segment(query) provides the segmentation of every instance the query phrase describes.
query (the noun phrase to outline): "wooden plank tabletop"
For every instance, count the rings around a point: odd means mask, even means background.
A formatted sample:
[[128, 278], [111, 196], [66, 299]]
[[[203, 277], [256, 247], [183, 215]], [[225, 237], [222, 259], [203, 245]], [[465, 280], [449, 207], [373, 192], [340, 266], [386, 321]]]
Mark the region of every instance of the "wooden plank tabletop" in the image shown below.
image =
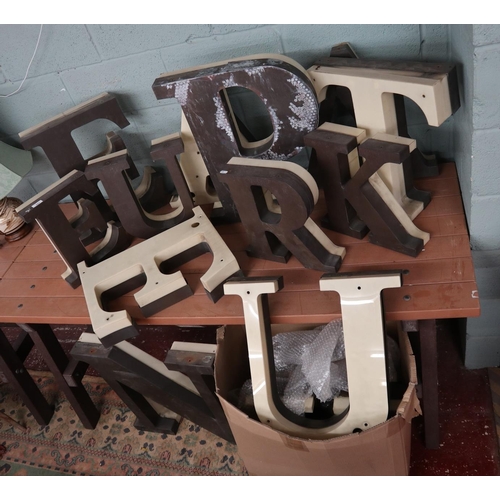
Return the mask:
[[[480, 307], [467, 230], [455, 165], [448, 163], [443, 165], [440, 176], [414, 181], [418, 188], [431, 191], [432, 199], [429, 205], [415, 220], [417, 227], [431, 234], [431, 239], [417, 259], [373, 245], [366, 239], [359, 240], [327, 230], [323, 231], [338, 245], [345, 246], [348, 251], [339, 272], [350, 272], [400, 269], [404, 271], [402, 288], [383, 291], [384, 305], [387, 320], [437, 319], [480, 316]], [[91, 324], [81, 286], [74, 291], [60, 276], [65, 270], [63, 262], [39, 227], [35, 227], [29, 236], [15, 243], [4, 243], [0, 249], [0, 322], [10, 323]], [[340, 302], [336, 292], [319, 292], [319, 280], [323, 273], [306, 269], [293, 257], [285, 264], [250, 258], [245, 253], [247, 239], [241, 223], [216, 227], [235, 255], [246, 277], [283, 275], [285, 286], [281, 292], [269, 296], [272, 323], [325, 323], [340, 316]], [[180, 267], [193, 292], [193, 296], [148, 318], [142, 316], [133, 296], [134, 291], [114, 301], [110, 308], [117, 310], [125, 308], [139, 324], [214, 325], [244, 323], [240, 297], [225, 296], [214, 305], [208, 298], [199, 280], [211, 264], [212, 254], [205, 254]], [[324, 201], [320, 200], [312, 216], [317, 223], [325, 213]], [[68, 216], [76, 211], [73, 203], [61, 206]]]

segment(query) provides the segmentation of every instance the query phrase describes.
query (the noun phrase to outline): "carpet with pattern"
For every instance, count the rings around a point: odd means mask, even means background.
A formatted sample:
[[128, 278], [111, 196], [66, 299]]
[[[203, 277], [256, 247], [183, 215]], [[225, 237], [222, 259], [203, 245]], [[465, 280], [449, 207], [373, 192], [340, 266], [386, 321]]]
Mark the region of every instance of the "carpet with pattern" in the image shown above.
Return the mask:
[[0, 411], [27, 428], [25, 432], [14, 427], [5, 420], [0, 419], [0, 475], [40, 475], [167, 476], [172, 475], [209, 476], [239, 476], [248, 474], [235, 446], [185, 419], [181, 423], [176, 436], [137, 430], [134, 426], [135, 416], [100, 377], [84, 377], [85, 387], [101, 412], [101, 417], [95, 430], [90, 430], [83, 427], [64, 395], [58, 391], [51, 374], [47, 372], [31, 372], [34, 379], [47, 400], [55, 405], [55, 412], [49, 425], [40, 427], [9, 384], [0, 385]]

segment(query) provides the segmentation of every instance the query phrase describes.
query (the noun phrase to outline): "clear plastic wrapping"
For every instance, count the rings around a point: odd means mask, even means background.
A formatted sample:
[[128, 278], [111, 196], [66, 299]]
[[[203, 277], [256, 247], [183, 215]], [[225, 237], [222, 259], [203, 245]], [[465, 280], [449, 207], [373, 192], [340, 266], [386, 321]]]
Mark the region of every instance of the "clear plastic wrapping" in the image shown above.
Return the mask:
[[[348, 384], [342, 323], [340, 318], [313, 330], [282, 333], [273, 336], [273, 345], [277, 387], [278, 393], [286, 407], [291, 411], [299, 415], [304, 415], [307, 402], [313, 396], [323, 404], [339, 396], [342, 391], [348, 392]], [[386, 336], [386, 342], [388, 357], [388, 375], [389, 381], [396, 381], [399, 362], [399, 348], [397, 344], [390, 336]], [[252, 391], [251, 380], [248, 380], [241, 389], [238, 406], [243, 410], [247, 410], [252, 403]]]

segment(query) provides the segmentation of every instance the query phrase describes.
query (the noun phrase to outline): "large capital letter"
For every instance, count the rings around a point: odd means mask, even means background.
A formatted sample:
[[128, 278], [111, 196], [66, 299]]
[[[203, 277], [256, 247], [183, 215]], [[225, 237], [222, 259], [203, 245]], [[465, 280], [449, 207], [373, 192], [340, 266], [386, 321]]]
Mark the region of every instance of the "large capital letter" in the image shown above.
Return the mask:
[[354, 208], [359, 216], [370, 229], [370, 241], [375, 244], [415, 257], [419, 254], [423, 247], [430, 240], [430, 235], [418, 229], [383, 181], [377, 172], [384, 165], [388, 163], [401, 164], [409, 158], [410, 152], [408, 146], [397, 142], [391, 142], [372, 139], [368, 139], [359, 146], [359, 155], [365, 159], [363, 164], [358, 171], [343, 187], [345, 197]]
[[[346, 200], [343, 187], [359, 169], [359, 160], [357, 146], [366, 136], [365, 132], [360, 129], [326, 123], [306, 136], [304, 140], [306, 145], [311, 147], [313, 151], [311, 162], [311, 166], [317, 167], [317, 173], [324, 191], [327, 209], [327, 215], [322, 221], [323, 226], [335, 231], [360, 239], [368, 234], [368, 227], [358, 216], [351, 204]], [[351, 134], [345, 133], [351, 130]]]
[[[365, 224], [370, 230], [370, 238], [371, 242], [411, 256], [417, 256], [429, 239], [431, 235], [418, 229], [412, 221], [419, 212], [419, 206], [414, 210], [415, 205], [410, 202], [403, 207], [377, 172], [389, 162], [404, 168], [410, 155], [407, 139], [380, 134], [376, 135], [386, 140], [376, 138], [365, 140], [357, 149], [355, 145], [364, 139], [364, 131], [355, 128], [326, 123], [305, 138], [307, 144], [314, 148], [313, 159], [319, 169], [323, 182], [328, 213], [325, 225], [334, 230], [355, 237], [362, 238], [366, 233]], [[406, 198], [406, 190], [418, 196], [426, 194], [403, 184], [397, 186], [402, 198]], [[364, 158], [363, 164], [360, 168], [359, 156]]]
[[[359, 218], [350, 202], [346, 200], [343, 187], [359, 170], [360, 164], [357, 146], [366, 139], [366, 132], [361, 129], [330, 123], [325, 123], [304, 138], [305, 144], [313, 148], [311, 163], [318, 171], [325, 193], [328, 215], [323, 224], [330, 229], [357, 238], [362, 238], [367, 234], [366, 222]], [[391, 200], [391, 206], [401, 205], [394, 209], [406, 219], [413, 220], [420, 213], [430, 200], [430, 193], [418, 190], [413, 185], [411, 167], [406, 154], [401, 164], [393, 163], [394, 171], [384, 179], [389, 195], [384, 197]], [[408, 147], [411, 153], [414, 140], [382, 134], [377, 134], [373, 139], [381, 144], [390, 143], [396, 143]], [[388, 155], [387, 160], [376, 175], [377, 180], [381, 171], [391, 161]]]
[[59, 115], [19, 134], [22, 145], [26, 149], [31, 149], [38, 146], [42, 148], [59, 176], [63, 177], [74, 169], [82, 171], [87, 163], [83, 157], [71, 134], [73, 130], [98, 119], [106, 119], [111, 121], [121, 128], [127, 127], [129, 123], [119, 106], [115, 97], [107, 93], [102, 94]]
[[[100, 180], [112, 201], [115, 210], [126, 231], [133, 236], [146, 239], [174, 226], [192, 215], [193, 202], [176, 158], [183, 150], [182, 142], [178, 134], [174, 134], [153, 142], [152, 154], [155, 159], [165, 161], [179, 194], [182, 204], [172, 212], [164, 215], [153, 215], [144, 211], [131, 185], [127, 172], [130, 168], [136, 169], [126, 150], [121, 151], [90, 161], [85, 170], [85, 174], [89, 180]], [[168, 200], [164, 200], [166, 205]]]
[[316, 65], [307, 70], [314, 83], [320, 101], [324, 100], [328, 86], [335, 85], [346, 87], [351, 91], [357, 127], [366, 129], [369, 137], [379, 133], [398, 135], [396, 113], [393, 97], [394, 94], [406, 96], [415, 102], [422, 110], [429, 124], [436, 127], [441, 124], [459, 108], [458, 94], [456, 90], [456, 75], [452, 66], [444, 65], [441, 71], [428, 72], [428, 65], [412, 63], [413, 71], [406, 65], [388, 62], [384, 65], [378, 61], [373, 63], [374, 68], [366, 67], [368, 63], [362, 60], [329, 58], [326, 66]]
[[[341, 43], [331, 48], [330, 57], [320, 58], [314, 65], [332, 67], [347, 67], [364, 68], [374, 70], [390, 70], [396, 73], [418, 76], [441, 75], [447, 75], [452, 112], [456, 111], [460, 105], [457, 71], [456, 66], [451, 64], [422, 62], [418, 61], [392, 61], [359, 59], [349, 43]], [[351, 94], [347, 88], [334, 86], [327, 90], [326, 97], [321, 106], [320, 117], [330, 122], [329, 114], [335, 109], [335, 101], [337, 97], [342, 101], [342, 105], [346, 107], [348, 112], [354, 117], [354, 112]], [[440, 173], [435, 155], [424, 155], [416, 148], [412, 151], [411, 158], [414, 178], [436, 176]], [[393, 94], [395, 112], [399, 136], [410, 138], [407, 127], [404, 97], [399, 94]]]
[[[233, 60], [162, 75], [152, 84], [157, 99], [176, 98], [181, 106], [222, 204], [225, 220], [238, 220], [237, 211], [229, 192], [218, 176], [232, 157], [249, 156], [270, 159], [285, 159], [297, 153], [303, 146], [303, 136], [316, 128], [318, 121], [318, 104], [313, 86], [305, 70], [292, 60], [278, 55], [262, 55], [240, 60]], [[244, 87], [258, 95], [267, 109], [275, 132], [268, 139], [260, 142], [247, 144], [239, 139], [240, 135], [237, 126], [232, 118], [229, 104], [225, 98], [224, 90], [231, 87]]]
[[[329, 85], [347, 87], [351, 93], [357, 127], [366, 130], [368, 138], [380, 134], [398, 135], [398, 126], [394, 95], [400, 95], [410, 98], [420, 107], [430, 125], [438, 127], [458, 109], [459, 104], [456, 70], [452, 65], [430, 65], [426, 63], [403, 63], [372, 61], [374, 62], [345, 58], [327, 58], [324, 65], [316, 65], [307, 70], [313, 81], [320, 101], [324, 101]], [[401, 205], [408, 201], [400, 198], [396, 186], [407, 184], [413, 180], [408, 178], [411, 169], [406, 168], [407, 180], [400, 166], [387, 163], [378, 173]], [[430, 198], [417, 199], [422, 202], [420, 211]], [[416, 149], [414, 144], [411, 149]]]
[[325, 276], [320, 280], [320, 289], [324, 291], [336, 291], [340, 294], [349, 390], [349, 408], [341, 413], [322, 420], [314, 420], [294, 414], [283, 404], [277, 392], [269, 309], [267, 294], [276, 293], [283, 287], [282, 279], [272, 277], [241, 280], [232, 279], [225, 283], [224, 292], [228, 295], [240, 295], [243, 305], [255, 410], [260, 421], [277, 430], [308, 439], [323, 439], [367, 429], [385, 421], [388, 414], [388, 392], [385, 359], [384, 336], [384, 319], [382, 310], [381, 291], [386, 288], [396, 288], [401, 286], [401, 274], [396, 272], [382, 274], [366, 275], [361, 274]]
[[242, 276], [236, 259], [200, 207], [194, 207], [193, 217], [168, 230], [161, 233], [130, 248], [104, 263], [89, 267], [82, 261], [78, 265], [85, 297], [94, 331], [106, 348], [139, 334], [127, 309], [111, 312], [105, 310], [108, 301], [143, 285], [134, 295], [143, 315], [147, 317], [190, 296], [193, 292], [180, 271], [176, 271], [171, 274], [165, 269], [165, 263], [175, 258], [177, 262], [185, 262], [208, 251], [213, 254], [213, 260], [209, 269], [199, 279], [212, 302], [217, 302], [223, 295], [222, 284], [232, 276]]
[[[96, 184], [86, 179], [84, 173], [74, 170], [52, 185], [16, 209], [17, 213], [27, 222], [32, 222], [36, 219], [42, 229], [68, 268], [62, 276], [74, 289], [80, 285], [80, 279], [77, 267], [79, 262], [84, 261], [90, 265], [106, 258], [125, 249], [130, 244], [130, 238], [125, 234], [120, 224], [108, 223], [105, 237], [99, 245], [92, 251], [88, 253], [78, 233], [78, 229], [74, 229], [62, 211], [59, 204], [60, 200], [73, 193], [80, 192], [85, 199], [93, 199], [99, 191]], [[106, 224], [104, 219], [95, 216], [90, 219], [94, 224]], [[81, 207], [85, 213], [85, 204], [81, 203]], [[86, 228], [92, 231], [92, 226]], [[102, 226], [100, 231], [104, 233]]]
[[[20, 140], [25, 149], [31, 149], [35, 147], [41, 147], [44, 151], [59, 177], [62, 178], [74, 170], [83, 171], [87, 162], [83, 157], [71, 134], [75, 129], [99, 119], [107, 119], [124, 129], [129, 123], [121, 109], [116, 98], [109, 93], [103, 93], [86, 102], [76, 106], [48, 120], [26, 130], [19, 134]], [[113, 214], [105, 208], [106, 202], [98, 190], [92, 200], [102, 213]], [[87, 245], [104, 235], [96, 233], [91, 235], [84, 241]], [[82, 193], [73, 192], [71, 196], [76, 203], [82, 197]], [[113, 146], [111, 139], [107, 136], [109, 148]], [[111, 218], [106, 216], [107, 221], [115, 220], [114, 214]], [[138, 175], [136, 170], [134, 177]]]
[[[228, 186], [250, 240], [248, 253], [254, 257], [281, 262], [287, 262], [290, 252], [308, 269], [337, 271], [345, 254], [345, 249], [334, 244], [309, 217], [318, 199], [318, 188], [311, 175], [301, 167], [289, 162], [266, 160], [256, 160], [244, 158], [234, 158], [229, 161], [225, 170], [221, 172], [221, 177]], [[268, 208], [265, 191], [270, 192], [276, 199], [280, 207], [279, 213]]]

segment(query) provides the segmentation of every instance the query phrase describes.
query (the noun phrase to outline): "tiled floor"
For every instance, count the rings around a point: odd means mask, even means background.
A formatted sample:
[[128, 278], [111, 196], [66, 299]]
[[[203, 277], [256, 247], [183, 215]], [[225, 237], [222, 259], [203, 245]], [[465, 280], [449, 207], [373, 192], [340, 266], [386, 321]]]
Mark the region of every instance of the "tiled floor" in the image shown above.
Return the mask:
[[[495, 476], [500, 474], [499, 444], [496, 427], [487, 369], [477, 370], [468, 370], [464, 368], [461, 359], [458, 336], [455, 322], [442, 321], [438, 325], [440, 418], [441, 445], [438, 450], [427, 450], [423, 444], [423, 420], [420, 416], [413, 420], [412, 449], [410, 475], [468, 475]], [[181, 340], [199, 342], [215, 342], [215, 328], [166, 328], [149, 327], [141, 329], [141, 334], [134, 343], [158, 358], [163, 360], [173, 340]], [[86, 327], [58, 327], [54, 329], [65, 350], [69, 352], [74, 342]], [[27, 360], [28, 368], [40, 370], [47, 369], [39, 355], [32, 353]], [[5, 333], [12, 338], [16, 335], [13, 328], [4, 328]], [[500, 411], [500, 399], [496, 405]], [[500, 382], [500, 371], [496, 373]], [[500, 384], [496, 388], [500, 391]]]

